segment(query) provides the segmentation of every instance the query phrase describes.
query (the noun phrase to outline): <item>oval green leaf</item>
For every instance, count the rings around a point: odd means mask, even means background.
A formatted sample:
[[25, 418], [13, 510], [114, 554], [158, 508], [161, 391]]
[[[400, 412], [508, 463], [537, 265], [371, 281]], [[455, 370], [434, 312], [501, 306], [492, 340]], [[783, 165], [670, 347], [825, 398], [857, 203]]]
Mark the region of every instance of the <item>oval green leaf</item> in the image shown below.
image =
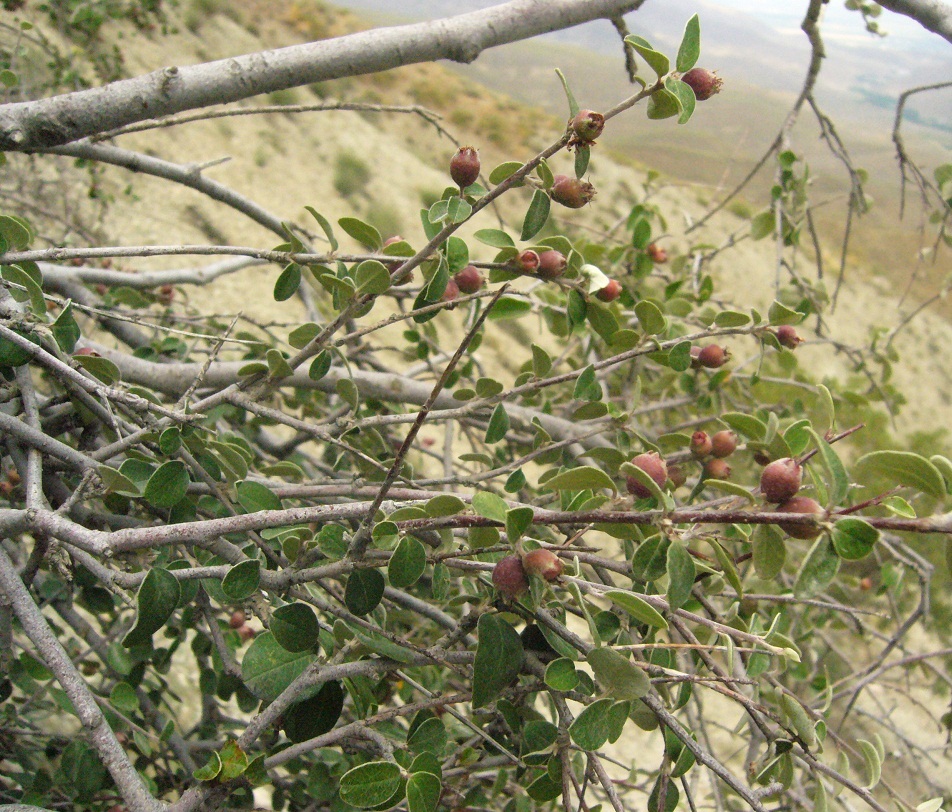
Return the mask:
[[283, 606], [275, 610], [272, 616], [270, 630], [278, 644], [287, 651], [296, 653], [311, 650], [317, 643], [320, 629], [317, 617], [313, 609], [305, 603], [297, 602]]

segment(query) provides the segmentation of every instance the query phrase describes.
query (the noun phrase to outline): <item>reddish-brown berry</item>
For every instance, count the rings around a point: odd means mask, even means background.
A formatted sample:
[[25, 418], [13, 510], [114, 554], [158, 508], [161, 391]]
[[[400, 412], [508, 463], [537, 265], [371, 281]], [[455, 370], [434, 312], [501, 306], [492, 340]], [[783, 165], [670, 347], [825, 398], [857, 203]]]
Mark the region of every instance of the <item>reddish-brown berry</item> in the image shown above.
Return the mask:
[[[820, 516], [824, 516], [824, 510], [814, 499], [803, 496], [795, 496], [777, 506], [777, 513], [791, 513]], [[786, 522], [779, 522], [778, 525], [783, 532], [794, 538], [808, 540], [817, 538], [821, 534], [822, 530], [819, 526], [811, 524], [797, 524]]]
[[692, 88], [698, 101], [704, 101], [710, 98], [719, 92], [723, 83], [721, 78], [717, 76], [715, 72], [710, 71], [703, 68], [693, 68], [681, 76], [681, 80]]
[[784, 502], [792, 498], [799, 491], [802, 480], [802, 468], [796, 460], [789, 458], [782, 458], [769, 463], [762, 471], [760, 482], [760, 487], [765, 499], [769, 502], [776, 503]]
[[781, 325], [776, 329], [775, 334], [778, 341], [783, 347], [793, 350], [802, 342], [802, 338], [798, 334], [795, 328], [791, 325]]
[[476, 293], [483, 288], [485, 281], [483, 276], [479, 269], [472, 265], [468, 265], [452, 277], [461, 293], [468, 294]]
[[21, 477], [19, 473], [15, 468], [12, 468], [7, 471], [6, 477], [8, 482], [13, 486], [18, 485], [21, 481]]
[[705, 431], [695, 431], [691, 438], [690, 448], [693, 455], [698, 458], [702, 458], [711, 454], [713, 446], [710, 436]]
[[681, 487], [687, 482], [687, 476], [685, 470], [679, 465], [673, 464], [668, 466], [668, 480], [674, 490]]
[[622, 285], [616, 280], [610, 280], [608, 284], [596, 292], [596, 297], [603, 302], [609, 302], [613, 301], [619, 297], [622, 291]]
[[251, 627], [247, 625], [243, 625], [237, 630], [240, 637], [243, 642], [253, 639], [256, 635], [256, 631]]
[[448, 280], [448, 281], [442, 297], [443, 302], [451, 302], [457, 299], [460, 294], [460, 289], [456, 281], [452, 278]]
[[723, 459], [715, 457], [706, 462], [704, 466], [704, 471], [706, 478], [721, 480], [729, 480], [732, 474], [732, 467]]
[[873, 586], [873, 580], [870, 576], [865, 576], [860, 580], [859, 584], [859, 588], [863, 591], [870, 591]]
[[530, 249], [526, 249], [519, 254], [517, 260], [523, 272], [528, 273], [536, 273], [540, 267], [541, 259], [539, 254], [535, 251]]
[[523, 568], [527, 573], [539, 575], [547, 581], [553, 581], [560, 577], [564, 568], [563, 562], [555, 553], [548, 549], [538, 548], [527, 553], [522, 557]]
[[500, 560], [495, 566], [492, 573], [492, 580], [497, 590], [509, 599], [517, 599], [528, 590], [529, 584], [522, 560], [518, 555], [510, 555]]
[[560, 252], [554, 249], [550, 249], [539, 254], [539, 263], [537, 271], [538, 276], [549, 280], [553, 280], [562, 276], [566, 268], [567, 261], [564, 255]]
[[100, 357], [100, 354], [94, 350], [88, 347], [80, 347], [73, 352], [73, 356], [87, 356]]
[[243, 610], [235, 610], [229, 618], [229, 626], [233, 629], [239, 629], [245, 625], [246, 618]]
[[712, 449], [711, 452], [714, 457], [721, 458], [727, 457], [734, 453], [738, 444], [738, 436], [732, 430], [725, 430], [715, 433], [711, 438]]
[[653, 262], [657, 264], [662, 264], [668, 261], [668, 254], [666, 250], [655, 243], [651, 243], [644, 249]]
[[724, 365], [730, 359], [730, 354], [727, 349], [715, 344], [711, 344], [700, 349], [697, 355], [697, 363], [701, 366], [710, 369], [716, 369]]
[[596, 193], [594, 185], [571, 176], [556, 175], [550, 193], [552, 200], [566, 207], [576, 209], [583, 207], [592, 200]]
[[570, 125], [574, 135], [574, 140], [579, 143], [591, 144], [603, 132], [605, 120], [604, 116], [600, 113], [589, 110], [580, 110], [572, 120]]
[[[668, 474], [666, 462], [657, 452], [651, 451], [639, 455], [631, 460], [631, 464], [645, 472], [657, 484], [659, 488], [663, 488], [668, 478]], [[648, 488], [633, 476], [628, 476], [626, 483], [627, 489], [630, 494], [640, 498], [647, 498], [653, 495]]]
[[477, 151], [472, 147], [463, 147], [452, 157], [450, 164], [450, 175], [454, 182], [460, 187], [461, 191], [475, 182], [479, 176], [480, 168], [480, 162]]

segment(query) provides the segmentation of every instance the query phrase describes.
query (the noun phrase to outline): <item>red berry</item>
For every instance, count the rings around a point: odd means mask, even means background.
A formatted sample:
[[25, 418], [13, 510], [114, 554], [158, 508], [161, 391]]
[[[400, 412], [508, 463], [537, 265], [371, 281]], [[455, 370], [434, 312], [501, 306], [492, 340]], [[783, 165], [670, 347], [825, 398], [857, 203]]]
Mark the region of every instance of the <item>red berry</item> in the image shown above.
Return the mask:
[[550, 193], [552, 200], [566, 207], [576, 209], [583, 207], [592, 200], [596, 193], [593, 185], [574, 177], [563, 175], [556, 175]]
[[859, 583], [859, 588], [863, 591], [868, 591], [872, 589], [873, 585], [873, 580], [870, 576], [866, 576], [861, 579]]
[[[791, 513], [824, 516], [824, 509], [812, 498], [801, 496], [795, 496], [776, 507], [778, 513]], [[817, 525], [798, 524], [779, 522], [778, 526], [788, 535], [794, 538], [808, 540], [817, 538], [823, 530]]]
[[600, 113], [589, 110], [580, 110], [572, 120], [571, 127], [574, 133], [576, 142], [590, 144], [602, 133], [605, 121], [604, 116]]
[[728, 350], [716, 344], [711, 344], [700, 349], [696, 359], [699, 365], [709, 369], [716, 369], [724, 365], [730, 359], [730, 354]]
[[239, 629], [245, 625], [246, 618], [243, 610], [235, 610], [229, 618], [229, 626], [233, 629]]
[[472, 265], [467, 265], [453, 277], [460, 292], [470, 294], [478, 292], [484, 286], [484, 279], [482, 274], [479, 269]]
[[681, 465], [668, 465], [668, 479], [674, 489], [679, 488], [685, 484], [687, 480], [687, 476]]
[[610, 280], [608, 284], [595, 293], [596, 297], [603, 302], [611, 302], [618, 298], [622, 291], [622, 285], [616, 280]]
[[789, 500], [799, 491], [802, 480], [802, 469], [795, 459], [788, 458], [782, 458], [768, 464], [762, 471], [760, 482], [761, 491], [768, 502], [779, 503]]
[[526, 553], [522, 559], [524, 569], [527, 573], [539, 575], [547, 581], [553, 581], [560, 577], [564, 568], [562, 560], [551, 550], [540, 548]]
[[480, 163], [477, 151], [472, 147], [461, 147], [451, 160], [450, 165], [450, 175], [454, 182], [463, 190], [477, 180], [480, 170]]
[[711, 452], [715, 458], [720, 458], [727, 457], [734, 453], [738, 444], [738, 436], [733, 431], [727, 430], [715, 433], [711, 438], [712, 449]]
[[655, 243], [650, 243], [645, 250], [654, 263], [662, 264], [668, 261], [668, 255], [666, 250]]
[[243, 642], [253, 639], [256, 635], [256, 631], [251, 627], [247, 625], [243, 625], [237, 630], [240, 637]]
[[681, 80], [692, 88], [698, 101], [705, 101], [720, 91], [722, 84], [722, 79], [716, 75], [716, 72], [712, 72], [702, 68], [693, 68], [681, 76]]
[[451, 278], [448, 281], [442, 297], [442, 301], [449, 302], [456, 300], [460, 294], [460, 289], [455, 279]]
[[[663, 488], [668, 478], [667, 465], [657, 452], [651, 451], [639, 455], [631, 460], [631, 464], [647, 473], [652, 480], [657, 484], [659, 488]], [[626, 483], [627, 489], [630, 494], [640, 498], [647, 498], [653, 495], [648, 488], [634, 477], [629, 476]]]
[[94, 350], [88, 347], [80, 347], [74, 351], [73, 356], [87, 356], [100, 357], [100, 354]]
[[495, 566], [492, 573], [492, 580], [497, 590], [509, 599], [516, 599], [526, 592], [529, 586], [528, 580], [521, 557], [515, 555], [510, 555], [500, 560]]
[[702, 458], [711, 454], [713, 447], [710, 436], [705, 431], [697, 431], [692, 435], [690, 447], [692, 454], [698, 458]]
[[798, 334], [795, 328], [790, 325], [781, 325], [776, 329], [775, 334], [778, 341], [782, 346], [792, 350], [796, 349], [798, 345], [802, 342], [802, 338]]
[[541, 261], [540, 255], [532, 249], [526, 249], [518, 255], [518, 262], [523, 272], [528, 273], [536, 273], [540, 267]]
[[721, 480], [729, 480], [732, 474], [732, 467], [723, 459], [715, 457], [706, 462], [704, 466], [704, 473], [707, 478]]
[[539, 254], [539, 263], [537, 271], [538, 276], [549, 280], [553, 280], [562, 276], [565, 270], [567, 263], [565, 256], [560, 252], [554, 249], [550, 249]]

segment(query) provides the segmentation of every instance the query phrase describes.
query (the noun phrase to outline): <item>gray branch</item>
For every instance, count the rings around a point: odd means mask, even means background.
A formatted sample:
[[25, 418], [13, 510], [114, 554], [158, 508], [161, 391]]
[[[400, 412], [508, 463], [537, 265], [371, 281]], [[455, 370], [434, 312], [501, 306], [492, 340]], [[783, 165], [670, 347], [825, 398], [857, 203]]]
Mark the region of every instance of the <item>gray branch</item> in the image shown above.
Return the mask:
[[26, 152], [47, 149], [138, 122], [299, 86], [344, 77], [380, 72], [405, 65], [446, 59], [466, 63], [474, 61], [483, 50], [603, 18], [610, 19], [638, 8], [645, 0], [514, 0], [490, 8], [435, 21], [366, 31], [342, 37], [238, 56], [188, 67], [169, 66], [148, 74], [100, 87], [35, 101], [10, 104], [0, 108], [0, 150]]
[[941, 0], [878, 0], [879, 4], [890, 11], [909, 17], [919, 23], [928, 30], [937, 34], [952, 43], [952, 5]]

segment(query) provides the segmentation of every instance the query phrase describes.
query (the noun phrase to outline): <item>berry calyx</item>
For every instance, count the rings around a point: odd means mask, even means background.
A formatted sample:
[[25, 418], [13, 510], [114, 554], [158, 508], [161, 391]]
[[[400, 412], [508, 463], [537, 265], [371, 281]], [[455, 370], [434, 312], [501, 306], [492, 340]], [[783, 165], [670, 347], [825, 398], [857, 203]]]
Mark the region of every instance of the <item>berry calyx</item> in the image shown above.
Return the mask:
[[668, 254], [666, 250], [655, 243], [651, 243], [644, 249], [653, 262], [657, 264], [662, 264], [668, 261]]
[[460, 148], [450, 161], [450, 175], [456, 185], [460, 187], [461, 192], [477, 180], [480, 170], [480, 162], [476, 148], [467, 146]]
[[716, 369], [724, 365], [730, 359], [730, 353], [727, 349], [716, 344], [711, 344], [700, 349], [696, 357], [698, 365], [710, 369]]
[[485, 281], [483, 276], [479, 269], [472, 265], [467, 265], [453, 277], [460, 292], [466, 294], [470, 294], [478, 292], [484, 285]]
[[778, 341], [783, 347], [793, 350], [804, 340], [799, 336], [795, 328], [791, 325], [781, 325], [776, 329], [775, 334]]
[[732, 474], [732, 467], [723, 459], [715, 457], [706, 462], [704, 466], [704, 471], [706, 478], [721, 480], [729, 480]]
[[522, 558], [523, 568], [527, 573], [538, 575], [550, 582], [560, 577], [564, 569], [563, 561], [553, 552], [549, 549], [539, 548], [526, 553]]
[[703, 68], [696, 67], [688, 71], [681, 76], [681, 81], [691, 87], [698, 101], [704, 101], [709, 99], [720, 91], [723, 81], [716, 73]]
[[565, 175], [556, 175], [550, 191], [551, 199], [566, 207], [576, 209], [583, 207], [592, 200], [596, 193], [593, 185], [577, 178]]
[[622, 285], [616, 280], [610, 280], [608, 284], [596, 292], [596, 297], [603, 302], [611, 302], [618, 298], [622, 291]]
[[730, 430], [725, 430], [718, 432], [711, 436], [711, 440], [712, 448], [711, 452], [714, 457], [719, 458], [727, 457], [734, 453], [738, 444], [738, 438], [737, 434]]
[[776, 503], [784, 502], [795, 496], [799, 490], [802, 482], [802, 469], [798, 462], [791, 458], [782, 458], [769, 463], [762, 471], [760, 482], [760, 487], [765, 499], [769, 502]]
[[529, 584], [522, 560], [518, 555], [511, 555], [503, 558], [495, 566], [492, 573], [493, 583], [497, 590], [509, 599], [517, 599], [528, 590]]
[[[666, 462], [657, 452], [652, 451], [638, 455], [631, 460], [631, 464], [645, 472], [657, 484], [659, 488], [663, 488], [668, 478], [668, 472]], [[633, 476], [627, 476], [626, 486], [629, 493], [640, 498], [650, 498], [653, 494], [648, 488]]]
[[527, 249], [521, 252], [518, 256], [518, 262], [523, 272], [528, 273], [536, 273], [540, 267], [541, 261], [540, 255], [535, 250]]
[[537, 275], [545, 279], [552, 280], [556, 279], [562, 276], [566, 268], [567, 262], [566, 258], [561, 252], [551, 249], [538, 254], [539, 262], [537, 271]]
[[574, 143], [591, 144], [603, 132], [605, 120], [604, 116], [600, 113], [589, 110], [580, 110], [572, 120], [570, 125], [574, 135], [573, 139]]
[[693, 455], [698, 458], [702, 458], [711, 454], [713, 446], [710, 436], [706, 432], [698, 430], [692, 434], [690, 445], [690, 449]]
[[[795, 496], [782, 503], [776, 508], [778, 513], [791, 513], [820, 516], [824, 516], [824, 510], [814, 499], [803, 496]], [[821, 534], [822, 530], [819, 526], [810, 524], [796, 524], [785, 522], [779, 522], [778, 525], [782, 531], [793, 538], [806, 540], [815, 539]]]

